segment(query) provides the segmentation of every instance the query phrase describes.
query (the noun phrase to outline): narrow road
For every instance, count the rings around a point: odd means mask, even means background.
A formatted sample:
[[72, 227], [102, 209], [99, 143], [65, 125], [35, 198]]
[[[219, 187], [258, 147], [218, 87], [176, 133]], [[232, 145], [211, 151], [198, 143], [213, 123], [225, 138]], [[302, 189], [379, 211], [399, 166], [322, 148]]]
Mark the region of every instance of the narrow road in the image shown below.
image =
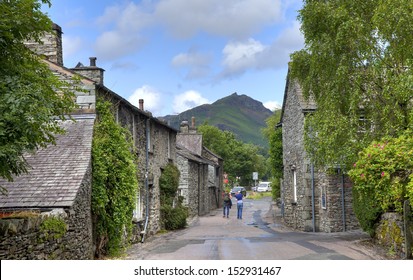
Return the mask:
[[166, 260], [184, 260], [291, 260], [295, 259], [308, 260], [344, 260], [348, 259], [361, 260], [384, 259], [366, 246], [361, 246], [362, 241], [368, 239], [367, 235], [360, 231], [332, 233], [315, 233], [295, 232], [281, 225], [275, 211], [271, 209], [271, 202], [269, 197], [258, 200], [245, 199], [244, 205], [243, 220], [236, 220], [236, 206], [231, 209], [229, 219], [222, 217], [222, 209], [215, 210], [210, 215], [196, 218], [186, 229], [148, 238], [145, 243], [133, 245], [128, 251], [125, 259]]

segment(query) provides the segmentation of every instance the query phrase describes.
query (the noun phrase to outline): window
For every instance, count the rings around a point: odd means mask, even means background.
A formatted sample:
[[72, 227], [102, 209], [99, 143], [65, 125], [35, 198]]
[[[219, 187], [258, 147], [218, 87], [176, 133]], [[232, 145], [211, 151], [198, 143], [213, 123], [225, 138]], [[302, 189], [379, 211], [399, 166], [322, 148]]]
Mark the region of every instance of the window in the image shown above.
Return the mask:
[[322, 209], [326, 209], [327, 208], [326, 199], [326, 188], [327, 187], [323, 186], [321, 188], [321, 207]]
[[133, 212], [133, 218], [138, 219], [136, 220], [141, 220], [143, 217], [142, 205], [142, 201], [140, 193], [140, 191], [138, 191], [136, 196], [135, 207], [134, 211]]
[[296, 170], [293, 170], [293, 202], [296, 203], [297, 203], [297, 181]]

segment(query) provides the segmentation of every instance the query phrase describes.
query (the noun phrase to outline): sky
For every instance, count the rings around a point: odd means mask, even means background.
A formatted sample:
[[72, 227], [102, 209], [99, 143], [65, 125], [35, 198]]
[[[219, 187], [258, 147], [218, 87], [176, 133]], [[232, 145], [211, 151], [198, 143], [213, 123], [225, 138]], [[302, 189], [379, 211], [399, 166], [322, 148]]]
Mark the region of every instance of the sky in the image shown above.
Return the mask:
[[85, 66], [89, 65], [89, 57], [97, 57], [96, 66], [104, 69], [104, 85], [138, 107], [138, 99], [144, 99], [144, 109], [150, 111], [156, 117], [179, 113], [203, 104], [210, 104], [233, 93], [244, 94], [263, 103], [270, 111], [282, 106], [288, 64], [290, 54], [304, 48], [304, 40], [297, 17], [298, 11], [302, 6], [302, 0], [145, 0], [139, 1], [117, 0], [52, 0], [52, 7], [44, 6], [42, 10], [63, 30], [63, 59], [65, 68], [73, 68], [80, 62]]

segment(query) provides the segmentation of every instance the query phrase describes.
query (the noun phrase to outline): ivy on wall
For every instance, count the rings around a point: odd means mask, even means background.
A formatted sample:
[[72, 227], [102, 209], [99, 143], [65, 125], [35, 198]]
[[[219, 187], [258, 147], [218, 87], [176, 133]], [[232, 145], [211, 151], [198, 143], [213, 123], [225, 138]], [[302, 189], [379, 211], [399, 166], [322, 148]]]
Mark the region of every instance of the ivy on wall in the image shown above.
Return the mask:
[[188, 216], [188, 211], [186, 207], [182, 205], [182, 199], [180, 198], [177, 199], [177, 189], [178, 191], [180, 173], [177, 167], [173, 164], [169, 163], [165, 168], [162, 173], [159, 180], [160, 190], [161, 212], [161, 221], [164, 229], [169, 230], [174, 230], [184, 228], [187, 224], [186, 219]]
[[132, 220], [138, 186], [136, 160], [133, 143], [131, 137], [130, 132], [116, 123], [109, 102], [98, 100], [97, 105], [98, 118], [94, 128], [94, 134], [92, 148], [93, 183], [92, 184], [92, 211], [94, 218], [96, 249], [95, 253], [98, 258], [102, 255], [116, 256], [122, 253], [126, 246], [130, 238], [132, 231]]

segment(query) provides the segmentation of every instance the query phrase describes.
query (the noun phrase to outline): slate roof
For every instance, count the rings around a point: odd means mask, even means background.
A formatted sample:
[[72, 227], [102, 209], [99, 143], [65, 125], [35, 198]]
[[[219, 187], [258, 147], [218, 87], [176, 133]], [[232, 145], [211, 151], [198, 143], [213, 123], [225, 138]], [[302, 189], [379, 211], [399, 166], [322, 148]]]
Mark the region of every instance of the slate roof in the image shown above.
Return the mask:
[[216, 165], [216, 163], [200, 156], [192, 152], [184, 147], [180, 145], [177, 145], [176, 148], [177, 154], [189, 160], [199, 163], [206, 164], [214, 166]]
[[79, 188], [91, 162], [91, 151], [93, 131], [93, 127], [95, 115], [84, 116], [77, 117], [75, 122], [71, 121], [62, 121], [61, 126], [66, 130], [65, 134], [57, 136], [56, 145], [50, 145], [46, 148], [40, 149], [34, 154], [26, 154], [25, 157], [30, 167], [28, 173], [15, 178], [12, 183], [0, 178], [0, 185], [4, 187], [8, 190], [8, 196], [0, 195], [0, 209], [21, 208], [59, 208], [72, 206]]

